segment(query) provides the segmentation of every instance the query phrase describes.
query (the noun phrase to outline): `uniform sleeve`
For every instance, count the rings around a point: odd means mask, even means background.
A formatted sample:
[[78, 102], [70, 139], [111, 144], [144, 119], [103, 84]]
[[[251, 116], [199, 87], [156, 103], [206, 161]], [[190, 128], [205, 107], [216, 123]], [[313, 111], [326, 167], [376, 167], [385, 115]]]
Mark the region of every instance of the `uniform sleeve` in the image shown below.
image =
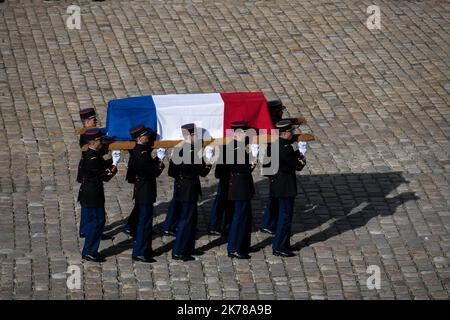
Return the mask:
[[88, 179], [93, 179], [98, 181], [102, 181], [106, 182], [110, 180], [110, 179], [115, 175], [110, 172], [109, 167], [106, 166], [107, 161], [106, 161], [102, 159], [97, 156], [90, 156], [86, 161], [86, 175]]
[[130, 151], [130, 155], [128, 163], [128, 167], [126, 175], [126, 181], [130, 183], [135, 183], [136, 175], [135, 164], [134, 157]]
[[171, 160], [170, 159], [168, 171], [168, 175], [173, 178], [178, 178], [180, 174], [180, 165], [177, 165]]
[[285, 169], [288, 171], [290, 170], [301, 171], [305, 165], [305, 162], [301, 160], [299, 156], [293, 149], [291, 145], [288, 145], [280, 147], [280, 168]]
[[104, 168], [109, 168], [111, 167], [113, 163], [112, 158], [110, 159], [101, 159], [103, 163]]
[[159, 166], [159, 162], [156, 158], [152, 158], [150, 150], [143, 150], [136, 156], [135, 165], [136, 169], [135, 169], [137, 173], [141, 176], [150, 178], [153, 177], [158, 177], [161, 173], [162, 171]]
[[206, 177], [209, 173], [211, 169], [211, 165], [207, 165], [203, 160], [202, 163], [201, 168], [199, 174], [202, 177]]

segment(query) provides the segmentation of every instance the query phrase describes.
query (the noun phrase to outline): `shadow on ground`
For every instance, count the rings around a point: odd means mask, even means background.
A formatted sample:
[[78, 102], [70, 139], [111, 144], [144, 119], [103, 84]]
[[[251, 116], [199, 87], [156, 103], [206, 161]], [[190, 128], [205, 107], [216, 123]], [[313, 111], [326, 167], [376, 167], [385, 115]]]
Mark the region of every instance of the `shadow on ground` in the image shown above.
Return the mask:
[[[419, 199], [413, 192], [406, 192], [399, 194], [395, 191], [400, 185], [410, 183], [403, 176], [402, 172], [390, 172], [386, 173], [352, 173], [334, 174], [302, 175], [298, 177], [298, 192], [293, 221], [292, 234], [304, 233], [327, 223], [326, 228], [294, 244], [297, 249], [330, 239], [349, 230], [353, 230], [362, 227], [375, 217], [393, 215], [398, 207], [406, 202]], [[257, 231], [263, 214], [264, 206], [268, 198], [268, 183], [266, 179], [255, 183], [258, 194], [252, 202], [253, 212], [253, 218], [252, 233]], [[207, 234], [206, 228], [217, 185], [203, 188], [203, 197], [199, 209], [199, 229], [196, 236], [199, 238]], [[102, 251], [107, 256], [118, 254], [133, 247], [133, 240], [130, 238]], [[121, 220], [106, 226], [105, 231], [108, 235], [114, 235], [120, 232], [126, 220]], [[198, 249], [207, 251], [226, 243], [226, 237], [219, 237]], [[272, 237], [269, 237], [252, 246], [254, 250], [262, 249], [271, 244]], [[158, 203], [155, 209], [156, 215], [167, 213], [168, 202]], [[155, 248], [158, 254], [170, 251], [174, 242], [171, 241], [160, 248]], [[162, 223], [154, 226], [153, 239], [162, 235]]]

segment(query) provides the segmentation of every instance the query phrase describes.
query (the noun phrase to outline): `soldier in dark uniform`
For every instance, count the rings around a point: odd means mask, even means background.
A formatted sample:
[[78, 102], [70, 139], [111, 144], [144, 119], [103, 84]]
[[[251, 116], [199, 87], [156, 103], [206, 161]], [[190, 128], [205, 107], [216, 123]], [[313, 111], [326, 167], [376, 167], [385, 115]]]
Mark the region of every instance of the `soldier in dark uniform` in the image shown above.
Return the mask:
[[[84, 128], [93, 128], [97, 126], [97, 118], [96, 113], [94, 108], [87, 108], [79, 111], [80, 117]], [[87, 223], [85, 210], [82, 208], [80, 216], [80, 225], [79, 234], [80, 238], [85, 238], [85, 233], [86, 223]], [[86, 138], [85, 134], [80, 134], [79, 142], [80, 148], [89, 143], [88, 139]], [[113, 151], [112, 155], [114, 164], [116, 166], [120, 159], [120, 151]], [[83, 159], [82, 155], [78, 167], [77, 182], [81, 183], [81, 168]], [[103, 143], [101, 148], [99, 151], [102, 155], [102, 156], [108, 153], [108, 145], [105, 143]], [[102, 235], [102, 240], [107, 239], [111, 239], [111, 237], [107, 235]], [[99, 128], [102, 134], [106, 133], [106, 128]], [[82, 154], [84, 153], [82, 150]]]
[[249, 141], [245, 132], [248, 128], [247, 122], [243, 121], [232, 122], [232, 129], [234, 130], [233, 139], [231, 143], [232, 148], [228, 145], [228, 150], [232, 150], [233, 154], [232, 164], [229, 159], [225, 159], [229, 172], [228, 199], [233, 202], [233, 213], [230, 231], [228, 237], [228, 256], [233, 258], [244, 259], [250, 258], [251, 226], [252, 217], [251, 200], [255, 193], [252, 172], [256, 166], [251, 161], [250, 155], [248, 151]]
[[[269, 199], [261, 221], [260, 230], [261, 232], [266, 233], [273, 235], [275, 231], [275, 228], [278, 216], [278, 204], [276, 198], [269, 196]], [[267, 101], [271, 119], [274, 127], [282, 119], [283, 111], [284, 107], [280, 99], [278, 99]], [[267, 155], [270, 156], [271, 149], [268, 143]]]
[[[122, 228], [123, 232], [135, 238], [138, 225], [139, 217], [139, 206], [136, 202], [132, 211], [127, 219], [126, 225], [125, 223]], [[135, 163], [133, 150], [128, 151], [130, 154], [128, 164], [128, 169], [126, 175], [126, 181], [129, 183], [134, 185], [136, 181]], [[165, 155], [165, 149], [160, 148], [157, 152], [157, 157], [163, 162]], [[150, 141], [155, 140], [156, 134], [152, 130], [147, 128], [150, 132], [149, 137]]]
[[85, 241], [82, 253], [83, 259], [96, 262], [103, 262], [105, 257], [98, 253], [99, 246], [105, 222], [105, 213], [104, 204], [105, 200], [103, 182], [109, 181], [117, 172], [117, 167], [113, 164], [113, 160], [104, 160], [101, 152], [103, 133], [97, 128], [86, 130], [84, 135], [89, 144], [89, 149], [83, 153], [83, 158], [80, 177], [81, 183], [78, 199], [86, 215]]
[[233, 205], [232, 201], [228, 200], [228, 189], [230, 176], [229, 167], [225, 165], [226, 153], [226, 147], [221, 145], [219, 158], [215, 170], [215, 176], [219, 181], [216, 196], [212, 205], [208, 227], [208, 233], [211, 235], [219, 235], [228, 233], [231, 222], [233, 210]]
[[151, 244], [152, 240], [153, 205], [156, 200], [157, 191], [156, 178], [160, 175], [164, 168], [163, 162], [156, 157], [151, 157], [150, 137], [155, 137], [151, 130], [142, 125], [135, 128], [130, 131], [131, 136], [136, 140], [136, 144], [130, 155], [132, 162], [128, 169], [127, 176], [134, 175], [134, 191], [135, 207], [137, 219], [135, 234], [135, 242], [132, 254], [132, 259], [136, 261], [147, 262], [152, 262], [156, 261], [152, 257], [153, 253]]
[[[95, 127], [97, 124], [96, 112], [95, 112], [94, 108], [87, 108], [79, 111], [80, 118], [82, 122], [84, 128]], [[86, 216], [86, 211], [82, 208], [80, 218], [80, 225], [79, 234], [80, 238], [85, 238], [86, 221], [87, 223]], [[79, 142], [80, 148], [87, 144], [88, 142], [84, 134], [80, 134]], [[81, 168], [83, 157], [82, 155], [78, 166], [78, 170], [77, 181], [81, 184]]]
[[176, 196], [176, 201], [180, 207], [180, 218], [178, 224], [176, 236], [172, 252], [173, 259], [186, 261], [195, 259], [191, 255], [199, 255], [203, 253], [195, 250], [195, 238], [197, 219], [197, 203], [199, 195], [201, 195], [201, 186], [199, 177], [205, 177], [211, 169], [211, 165], [208, 165], [203, 161], [202, 156], [196, 148], [200, 143], [194, 143], [196, 136], [196, 129], [194, 124], [190, 123], [182, 126], [183, 135], [186, 141], [179, 147], [175, 148], [172, 158], [170, 162], [168, 172], [169, 176], [175, 178]]
[[280, 131], [279, 148], [279, 167], [277, 173], [270, 177], [270, 194], [272, 198], [276, 199], [278, 206], [278, 217], [275, 229], [275, 235], [272, 246], [273, 254], [277, 256], [288, 257], [296, 255], [291, 250], [290, 244], [291, 228], [295, 197], [297, 193], [296, 171], [300, 171], [304, 168], [306, 161], [304, 157], [298, 150], [294, 151], [292, 144], [293, 135], [292, 131], [294, 128], [290, 120], [282, 120], [277, 123], [276, 128]]

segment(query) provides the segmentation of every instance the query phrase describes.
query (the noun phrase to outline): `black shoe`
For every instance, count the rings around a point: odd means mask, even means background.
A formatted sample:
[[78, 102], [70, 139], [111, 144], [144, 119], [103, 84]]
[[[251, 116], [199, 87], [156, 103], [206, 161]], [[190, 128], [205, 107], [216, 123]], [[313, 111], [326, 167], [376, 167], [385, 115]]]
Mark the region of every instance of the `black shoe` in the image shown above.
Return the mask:
[[130, 229], [122, 228], [122, 230], [125, 234], [130, 235], [131, 235], [131, 233]]
[[135, 261], [143, 262], [145, 263], [149, 263], [156, 262], [156, 260], [151, 257], [147, 256], [132, 256], [132, 260]]
[[274, 232], [268, 229], [264, 228], [260, 228], [260, 232], [272, 235], [276, 234]]
[[176, 235], [176, 233], [172, 231], [165, 231], [162, 233], [166, 236], [171, 236], [175, 237]]
[[172, 255], [172, 259], [174, 260], [189, 261], [195, 260], [195, 258], [191, 256], [181, 255]]
[[243, 259], [249, 259], [251, 258], [250, 255], [246, 254], [242, 254], [235, 252], [231, 253], [228, 253], [228, 257], [232, 258]]
[[102, 234], [101, 239], [102, 240], [110, 240], [115, 239], [111, 236], [106, 234]]
[[79, 234], [80, 239], [81, 238], [85, 238], [87, 236], [83, 233], [81, 234]]
[[101, 253], [97, 253], [97, 257], [98, 257], [102, 259], [106, 259], [107, 256]]
[[223, 234], [219, 231], [213, 230], [209, 231], [208, 230], [208, 235], [220, 236]]
[[87, 261], [95, 262], [100, 263], [105, 261], [105, 258], [98, 255], [95, 256], [91, 255], [84, 255], [86, 256], [82, 256], [82, 260], [83, 259]]
[[190, 254], [193, 256], [201, 256], [205, 254], [205, 252], [201, 250], [197, 249], [196, 249]]
[[287, 250], [290, 251], [299, 251], [301, 248], [297, 246], [293, 246], [289, 245], [288, 247], [287, 245]]
[[293, 252], [285, 250], [286, 251], [273, 251], [273, 255], [283, 257], [291, 257], [296, 256]]

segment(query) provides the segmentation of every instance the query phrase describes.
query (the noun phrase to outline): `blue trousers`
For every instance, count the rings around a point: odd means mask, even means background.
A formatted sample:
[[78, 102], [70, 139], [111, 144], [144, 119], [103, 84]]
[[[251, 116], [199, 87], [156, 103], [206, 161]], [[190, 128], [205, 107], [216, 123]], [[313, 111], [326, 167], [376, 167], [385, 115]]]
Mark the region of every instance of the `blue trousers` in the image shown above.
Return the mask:
[[180, 202], [176, 202], [176, 188], [175, 183], [174, 181], [173, 193], [173, 197], [170, 203], [168, 208], [168, 212], [163, 226], [163, 231], [166, 232], [170, 231], [175, 232], [176, 230], [177, 225], [180, 218]]
[[132, 253], [132, 257], [141, 256], [149, 256], [152, 250], [152, 233], [153, 211], [153, 203], [147, 204], [136, 204], [138, 212], [138, 218], [135, 237], [135, 241]]
[[251, 200], [246, 200], [244, 201], [234, 201], [234, 211], [233, 218], [230, 230], [228, 237], [228, 245], [227, 249], [230, 254], [236, 252], [241, 254], [245, 254], [249, 253], [250, 249], [251, 241], [251, 225], [252, 217]]
[[86, 231], [87, 221], [88, 220], [86, 208], [82, 207], [81, 208], [80, 221], [79, 236], [86, 235]]
[[291, 230], [294, 207], [295, 197], [287, 197], [285, 198], [278, 198], [278, 207], [279, 211], [278, 214], [278, 218], [275, 232], [275, 236], [272, 245], [272, 249], [275, 251], [282, 251], [287, 250], [290, 244]]
[[86, 219], [85, 240], [83, 249], [82, 254], [83, 256], [88, 255], [97, 256], [99, 246], [105, 223], [105, 211], [104, 207], [92, 208], [85, 208], [86, 212]]
[[262, 218], [261, 224], [260, 228], [271, 230], [269, 231], [275, 232], [278, 216], [278, 203], [277, 198], [270, 196]]
[[[218, 231], [222, 230], [227, 232], [231, 223], [233, 207], [233, 202], [228, 199], [228, 195], [226, 191], [227, 185], [220, 181], [218, 185], [217, 193], [211, 209], [210, 218], [208, 226], [208, 231]], [[222, 223], [223, 221], [223, 229], [221, 229]]]
[[181, 209], [181, 213], [178, 225], [177, 233], [172, 252], [173, 255], [191, 255], [195, 248], [195, 238], [197, 219], [197, 202], [177, 202]]

